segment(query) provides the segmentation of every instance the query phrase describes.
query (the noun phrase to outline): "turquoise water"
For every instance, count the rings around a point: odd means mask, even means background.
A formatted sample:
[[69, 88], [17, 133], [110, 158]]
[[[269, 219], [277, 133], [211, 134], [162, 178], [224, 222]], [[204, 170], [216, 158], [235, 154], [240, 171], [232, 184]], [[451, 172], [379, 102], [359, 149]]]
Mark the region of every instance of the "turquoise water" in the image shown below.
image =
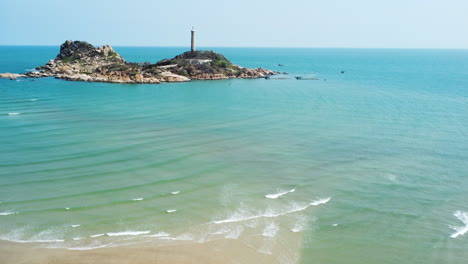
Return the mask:
[[[219, 239], [237, 239], [260, 254], [272, 255], [281, 263], [464, 263], [468, 257], [468, 84], [468, 50], [300, 49], [214, 48], [235, 63], [247, 67], [261, 67], [290, 73], [288, 80], [230, 80], [144, 85], [68, 82], [51, 78], [13, 81], [0, 78], [0, 240], [36, 243], [40, 246], [82, 249], [147, 242], [164, 243], [182, 241], [204, 242]], [[23, 72], [55, 58], [58, 47], [0, 47], [0, 72]], [[129, 61], [156, 61], [179, 54], [184, 48], [142, 48], [116, 47], [116, 51]], [[321, 79], [316, 81], [299, 81], [292, 78], [297, 75]]]

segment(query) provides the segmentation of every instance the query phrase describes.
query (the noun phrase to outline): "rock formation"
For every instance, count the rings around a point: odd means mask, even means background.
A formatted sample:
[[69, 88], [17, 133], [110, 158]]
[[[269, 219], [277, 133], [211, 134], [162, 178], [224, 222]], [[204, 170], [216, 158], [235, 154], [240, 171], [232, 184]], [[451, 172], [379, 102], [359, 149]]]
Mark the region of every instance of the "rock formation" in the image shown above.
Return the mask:
[[37, 67], [35, 71], [22, 74], [0, 74], [0, 78], [6, 78], [15, 79], [21, 77], [37, 78], [42, 77], [52, 77], [72, 81], [104, 82], [117, 83], [149, 83], [172, 82], [181, 82], [193, 80], [212, 80], [234, 78], [262, 78], [276, 73], [262, 68], [250, 69], [233, 64], [222, 55], [211, 51], [189, 51], [170, 59], [165, 59], [154, 64], [148, 63], [133, 63], [127, 62], [111, 47], [107, 45], [97, 48], [87, 42], [68, 40], [60, 46], [60, 53], [52, 60], [43, 66]]

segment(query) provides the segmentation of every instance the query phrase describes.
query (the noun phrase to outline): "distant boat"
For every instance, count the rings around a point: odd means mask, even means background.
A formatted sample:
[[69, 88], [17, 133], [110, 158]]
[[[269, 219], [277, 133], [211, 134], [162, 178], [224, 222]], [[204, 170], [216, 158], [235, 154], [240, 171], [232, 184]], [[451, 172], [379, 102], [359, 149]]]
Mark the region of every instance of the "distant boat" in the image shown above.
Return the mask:
[[296, 78], [295, 76], [296, 80], [320, 80], [317, 78], [312, 78], [314, 77], [310, 78], [305, 78], [301, 76], [296, 76]]

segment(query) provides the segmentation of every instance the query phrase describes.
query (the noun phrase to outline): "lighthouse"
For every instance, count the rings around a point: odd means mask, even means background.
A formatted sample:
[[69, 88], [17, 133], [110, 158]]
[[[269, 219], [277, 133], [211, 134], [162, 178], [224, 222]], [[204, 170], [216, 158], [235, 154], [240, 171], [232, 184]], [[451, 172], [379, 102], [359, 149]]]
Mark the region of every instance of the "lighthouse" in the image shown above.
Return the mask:
[[195, 51], [195, 32], [194, 27], [192, 27], [191, 34], [191, 50], [192, 52]]

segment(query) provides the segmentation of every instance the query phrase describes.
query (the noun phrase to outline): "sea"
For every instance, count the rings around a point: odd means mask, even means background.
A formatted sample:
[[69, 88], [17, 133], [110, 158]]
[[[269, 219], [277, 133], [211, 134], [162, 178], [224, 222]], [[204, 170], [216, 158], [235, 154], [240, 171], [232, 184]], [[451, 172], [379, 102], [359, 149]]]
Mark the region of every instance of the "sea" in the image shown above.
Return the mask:
[[[42, 248], [66, 248], [72, 250], [88, 250], [107, 247], [123, 247], [151, 243], [155, 246], [182, 243], [204, 243], [221, 240], [237, 240], [255, 254], [271, 257], [278, 263], [358, 264], [362, 263], [459, 264], [468, 262], [468, 50], [391, 49], [247, 48], [206, 48], [222, 54], [236, 64], [251, 68], [261, 67], [282, 73], [270, 79], [236, 79], [155, 84], [123, 84], [72, 82], [52, 78], [8, 80], [0, 78], [0, 240]], [[0, 72], [23, 73], [54, 59], [59, 50], [58, 46], [0, 46]], [[184, 47], [114, 47], [127, 61], [154, 63], [165, 58], [171, 58], [185, 51]], [[231, 263], [249, 263], [234, 259]]]

